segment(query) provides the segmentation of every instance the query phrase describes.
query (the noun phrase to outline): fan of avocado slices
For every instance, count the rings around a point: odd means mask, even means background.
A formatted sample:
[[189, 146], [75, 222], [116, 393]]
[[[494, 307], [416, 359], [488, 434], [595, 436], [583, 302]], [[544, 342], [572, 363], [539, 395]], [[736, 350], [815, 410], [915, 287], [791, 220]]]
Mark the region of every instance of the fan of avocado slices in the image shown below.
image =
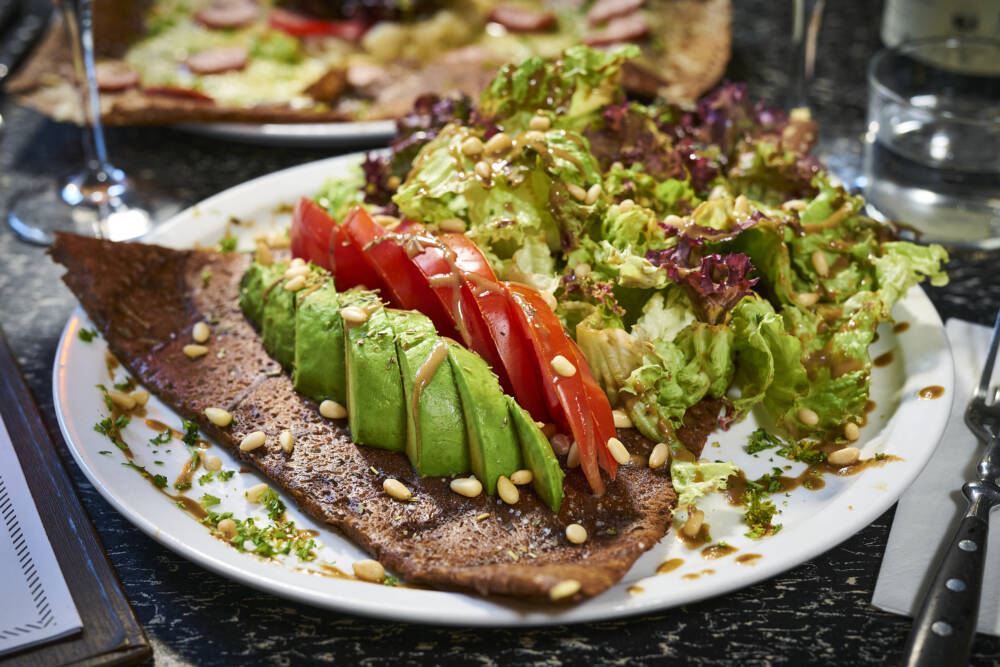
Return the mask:
[[[534, 58], [502, 69], [480, 100], [423, 98], [413, 113], [398, 122], [398, 134], [387, 153], [369, 155], [355, 179], [331, 181], [315, 199], [337, 220], [358, 204], [377, 214], [415, 219], [429, 228], [459, 219], [501, 279], [525, 283], [552, 294], [563, 325], [575, 339], [612, 406], [626, 412], [644, 437], [680, 448], [675, 433], [688, 409], [706, 397], [723, 400], [722, 429], [759, 408], [780, 436], [799, 442], [846, 442], [845, 426], [863, 422], [872, 366], [868, 351], [879, 322], [890, 318], [890, 307], [916, 283], [945, 284], [943, 248], [896, 241], [892, 228], [863, 215], [863, 199], [845, 192], [809, 153], [817, 128], [805, 110], [784, 113], [751, 101], [743, 85], [724, 84], [691, 108], [626, 100], [621, 83], [621, 65], [637, 54], [633, 46], [601, 51], [578, 46], [551, 60]], [[675, 485], [687, 501], [721, 485], [734, 468], [716, 465], [702, 474], [676, 470]]]
[[563, 499], [563, 472], [544, 434], [526, 411], [504, 392], [486, 363], [475, 354], [437, 333], [430, 319], [418, 312], [386, 308], [376, 292], [359, 288], [338, 292], [328, 271], [301, 263], [305, 286], [293, 291], [284, 287], [297, 277], [288, 275], [290, 264], [283, 262], [264, 264], [254, 261], [241, 280], [240, 305], [248, 319], [258, 327], [267, 353], [292, 372], [295, 390], [317, 401], [331, 400], [347, 407], [347, 418], [353, 440], [358, 444], [405, 453], [421, 476], [450, 476], [473, 472], [489, 495], [496, 493], [498, 479], [525, 468], [531, 470], [535, 492], [556, 513]]

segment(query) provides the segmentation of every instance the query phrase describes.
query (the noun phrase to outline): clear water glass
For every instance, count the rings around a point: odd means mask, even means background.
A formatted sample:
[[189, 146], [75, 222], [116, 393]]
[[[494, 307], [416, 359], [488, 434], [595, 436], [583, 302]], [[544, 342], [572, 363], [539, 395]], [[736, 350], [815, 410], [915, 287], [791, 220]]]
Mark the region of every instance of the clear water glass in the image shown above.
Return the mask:
[[942, 243], [955, 247], [1000, 248], [1000, 42], [984, 38], [954, 37], [912, 41], [877, 53], [869, 66], [868, 130], [865, 139], [865, 193], [869, 203], [869, 212], [875, 217], [901, 223], [904, 237]]

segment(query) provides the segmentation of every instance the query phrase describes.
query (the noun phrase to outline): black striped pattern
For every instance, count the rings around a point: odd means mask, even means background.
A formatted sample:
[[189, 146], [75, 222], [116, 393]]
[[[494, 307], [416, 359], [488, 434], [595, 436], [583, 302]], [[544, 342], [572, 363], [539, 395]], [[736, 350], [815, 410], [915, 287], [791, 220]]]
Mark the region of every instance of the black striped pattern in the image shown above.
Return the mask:
[[9, 496], [3, 477], [0, 474], [0, 518], [9, 533], [14, 552], [22, 571], [24, 579], [36, 608], [37, 621], [12, 628], [0, 629], [0, 640], [17, 637], [43, 628], [51, 624], [54, 618], [41, 581], [38, 575], [26, 541], [23, 536], [13, 503]]

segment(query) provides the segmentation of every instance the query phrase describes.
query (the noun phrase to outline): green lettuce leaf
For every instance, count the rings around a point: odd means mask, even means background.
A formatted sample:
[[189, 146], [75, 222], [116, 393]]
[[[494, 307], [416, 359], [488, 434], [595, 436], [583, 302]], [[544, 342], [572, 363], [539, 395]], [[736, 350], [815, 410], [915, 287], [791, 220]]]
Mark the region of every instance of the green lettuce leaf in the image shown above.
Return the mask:
[[363, 173], [359, 170], [350, 170], [345, 176], [328, 179], [314, 199], [322, 207], [337, 221], [341, 221], [355, 206], [364, 205], [364, 195], [363, 186], [365, 181]]
[[739, 469], [733, 462], [714, 462], [710, 461], [694, 462], [683, 461], [673, 458], [670, 466], [672, 483], [678, 495], [678, 507], [684, 507], [691, 504], [698, 498], [717, 491], [726, 490], [729, 476], [738, 475]]

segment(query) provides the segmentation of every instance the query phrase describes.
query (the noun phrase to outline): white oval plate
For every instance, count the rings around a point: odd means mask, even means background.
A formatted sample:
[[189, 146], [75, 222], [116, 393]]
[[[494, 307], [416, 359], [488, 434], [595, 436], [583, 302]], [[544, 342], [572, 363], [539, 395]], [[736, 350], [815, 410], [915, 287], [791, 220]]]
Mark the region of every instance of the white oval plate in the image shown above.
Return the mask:
[[[555, 609], [450, 592], [373, 585], [347, 579], [322, 577], [295, 561], [264, 560], [225, 544], [124, 464], [124, 456], [92, 427], [105, 414], [95, 383], [108, 383], [103, 340], [85, 343], [78, 336], [79, 328], [91, 326], [80, 307], [64, 327], [52, 379], [58, 421], [74, 458], [100, 493], [141, 530], [179, 554], [219, 574], [289, 599], [350, 613], [424, 623], [499, 626], [538, 625], [607, 619], [680, 605], [729, 592], [773, 576], [830, 549], [863, 528], [893, 504], [929, 460], [947, 421], [953, 387], [953, 365], [941, 322], [925, 293], [915, 287], [893, 310], [896, 321], [910, 323], [906, 331], [896, 335], [891, 325], [883, 324], [871, 355], [893, 351], [893, 363], [873, 370], [872, 399], [877, 403], [860, 440], [866, 459], [882, 452], [903, 458], [849, 477], [826, 476], [826, 487], [816, 491], [798, 489], [785, 498], [774, 496], [783, 530], [761, 541], [746, 538], [738, 510], [728, 507], [720, 496], [698, 505], [705, 509], [714, 542], [723, 541], [738, 549], [737, 553], [711, 561], [676, 538], [676, 523], [665, 539], [640, 558], [619, 584], [602, 595], [574, 606]], [[320, 161], [277, 172], [231, 188], [181, 213], [154, 230], [147, 240], [174, 247], [216, 243], [232, 216], [255, 225], [232, 227], [244, 239], [240, 245], [249, 249], [251, 233], [288, 224], [287, 205], [318, 191], [326, 179], [342, 175], [359, 163], [360, 154]], [[747, 436], [755, 427], [752, 417], [726, 433], [712, 434], [704, 456], [735, 461], [753, 478], [771, 470], [767, 452], [754, 459], [741, 450]], [[153, 433], [135, 420], [124, 433], [136, 453], [137, 462], [172, 479], [188, 456], [176, 440], [171, 452], [143, 444]], [[236, 475], [230, 483], [196, 484], [189, 494], [198, 499], [206, 491], [223, 499], [218, 509], [234, 511], [238, 517], [263, 515], [259, 507], [246, 504], [242, 489], [267, 479], [253, 471]], [[364, 556], [355, 545], [299, 513], [289, 501], [289, 514], [299, 526], [320, 531], [320, 558], [350, 573], [352, 561]], [[181, 420], [154, 398], [147, 406], [151, 417], [177, 427]], [[945, 389], [938, 400], [919, 399], [918, 391], [933, 384]], [[658, 564], [679, 557], [684, 564], [669, 573], [655, 574]], [[211, 447], [229, 470], [240, 464], [219, 447]], [[738, 563], [737, 556], [759, 553], [752, 565]], [[791, 475], [804, 467], [796, 463]]]
[[343, 149], [385, 145], [395, 136], [396, 124], [394, 120], [356, 121], [313, 123], [185, 123], [175, 125], [175, 127], [201, 136], [257, 145], [310, 148], [331, 147]]

